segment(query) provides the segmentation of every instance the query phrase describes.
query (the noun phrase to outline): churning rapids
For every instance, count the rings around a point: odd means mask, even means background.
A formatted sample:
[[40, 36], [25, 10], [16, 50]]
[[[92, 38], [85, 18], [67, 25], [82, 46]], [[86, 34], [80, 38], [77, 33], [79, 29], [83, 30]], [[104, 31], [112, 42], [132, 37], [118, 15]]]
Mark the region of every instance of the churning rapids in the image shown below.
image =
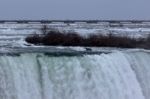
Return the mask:
[[145, 51], [116, 51], [114, 52], [105, 54], [105, 53], [98, 55], [94, 55], [72, 56], [68, 57], [64, 56], [51, 56], [40, 53], [23, 53], [18, 56], [14, 56], [6, 55], [0, 56], [0, 99], [149, 99], [150, 95], [150, 53]]
[[[58, 46], [52, 47], [47, 47], [43, 46], [39, 47], [32, 45], [28, 44], [24, 41], [25, 37], [34, 33], [41, 34], [41, 28], [44, 24], [10, 24], [0, 24], [0, 99], [150, 99], [150, 51], [146, 50], [132, 50], [118, 49], [114, 48], [112, 52], [108, 51], [104, 48], [97, 48], [101, 50], [94, 49], [84, 48], [77, 47], [77, 49], [69, 47], [63, 48]], [[104, 33], [102, 34], [113, 33], [119, 35], [128, 35], [132, 37], [143, 37], [147, 36], [150, 32], [150, 22], [146, 23], [139, 23], [141, 24], [127, 22], [118, 24], [118, 28], [115, 23], [105, 23], [100, 23], [95, 24], [75, 23], [69, 24], [55, 23], [47, 24], [49, 28], [54, 28], [67, 31], [73, 30], [81, 35], [86, 37], [89, 33]], [[66, 55], [62, 55], [60, 54], [68, 54]]]

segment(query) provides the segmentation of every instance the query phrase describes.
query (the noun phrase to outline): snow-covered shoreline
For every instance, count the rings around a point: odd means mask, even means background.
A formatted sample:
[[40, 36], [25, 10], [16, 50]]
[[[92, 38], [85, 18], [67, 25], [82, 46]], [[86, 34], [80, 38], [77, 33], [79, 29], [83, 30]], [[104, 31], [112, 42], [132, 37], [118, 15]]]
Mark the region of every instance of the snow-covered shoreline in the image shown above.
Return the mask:
[[[124, 23], [125, 26], [123, 27], [114, 27], [106, 26], [110, 24], [102, 23], [95, 24], [79, 23], [68, 24], [60, 23], [53, 23], [51, 24], [46, 24], [49, 28], [55, 28], [61, 31], [74, 31], [78, 33], [79, 35], [84, 36], [86, 37], [87, 35], [96, 33], [105, 34], [111, 33], [117, 35], [122, 35], [120, 36], [128, 35], [128, 36], [137, 38], [140, 37], [146, 37], [149, 33], [150, 35], [150, 28], [140, 27], [140, 25], [145, 25], [149, 26], [150, 24], [148, 23], [143, 24], [128, 24], [128, 25]], [[25, 37], [26, 37], [29, 35], [36, 34], [40, 34], [41, 32], [41, 28], [44, 24], [0, 24], [0, 47], [3, 48], [10, 48], [21, 47], [19, 48], [30, 47], [37, 48], [37, 46], [29, 44], [24, 41]], [[132, 27], [130, 26], [132, 25]]]

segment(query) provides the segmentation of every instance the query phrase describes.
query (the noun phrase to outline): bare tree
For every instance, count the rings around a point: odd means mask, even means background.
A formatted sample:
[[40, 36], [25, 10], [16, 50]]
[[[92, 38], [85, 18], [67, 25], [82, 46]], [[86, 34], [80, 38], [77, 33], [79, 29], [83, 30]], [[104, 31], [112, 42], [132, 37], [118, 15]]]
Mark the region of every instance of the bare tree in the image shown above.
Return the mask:
[[46, 35], [47, 34], [49, 29], [47, 25], [42, 25], [41, 32], [44, 34], [42, 35]]

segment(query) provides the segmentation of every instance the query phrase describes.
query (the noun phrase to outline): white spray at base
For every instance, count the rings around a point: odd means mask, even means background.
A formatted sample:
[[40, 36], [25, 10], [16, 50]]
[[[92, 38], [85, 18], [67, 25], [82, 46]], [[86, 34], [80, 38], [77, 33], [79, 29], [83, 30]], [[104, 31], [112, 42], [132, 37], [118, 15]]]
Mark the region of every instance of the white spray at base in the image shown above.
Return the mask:
[[142, 51], [128, 52], [118, 52], [120, 51], [108, 54], [79, 56], [67, 57], [63, 56], [59, 57], [49, 56], [42, 54], [22, 54], [19, 56], [0, 56], [0, 99], [149, 99], [150, 95], [150, 53]]

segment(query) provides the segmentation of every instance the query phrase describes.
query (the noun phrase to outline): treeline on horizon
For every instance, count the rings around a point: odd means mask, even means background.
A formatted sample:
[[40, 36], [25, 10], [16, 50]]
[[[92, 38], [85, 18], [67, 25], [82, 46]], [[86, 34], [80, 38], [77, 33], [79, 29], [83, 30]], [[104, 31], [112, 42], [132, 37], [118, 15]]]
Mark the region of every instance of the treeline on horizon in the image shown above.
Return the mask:
[[92, 47], [111, 47], [128, 48], [141, 48], [150, 49], [150, 35], [146, 38], [133, 38], [126, 36], [117, 36], [110, 33], [108, 35], [96, 34], [91, 34], [87, 37], [80, 36], [80, 35], [74, 32], [66, 33], [61, 32], [57, 30], [49, 30], [48, 31], [47, 26], [43, 26], [42, 30], [41, 28], [42, 34], [43, 35], [35, 34], [31, 35], [25, 38], [25, 41], [29, 43], [37, 45], [54, 46], [75, 46]]
[[8, 23], [11, 22], [9, 23], [13, 22], [21, 24], [35, 22], [36, 24], [36, 22], [40, 23], [38, 22], [42, 23], [46, 23], [46, 24], [54, 22], [61, 22], [69, 24], [72, 23], [81, 22], [92, 23], [96, 23], [96, 24], [100, 22], [116, 23], [118, 23], [127, 22], [135, 24], [133, 23], [139, 23], [140, 24], [144, 22], [150, 22], [150, 20], [137, 20], [131, 19], [125, 20], [121, 19], [123, 20], [110, 20], [112, 19], [106, 20], [99, 19], [91, 20], [90, 19], [88, 20], [89, 19], [84, 20], [80, 19], [82, 20], [60, 20], [48, 19], [42, 20], [38, 19], [40, 20], [36, 19], [38, 20], [26, 19], [27, 20], [23, 19], [21, 20], [0, 20], [0, 23], [6, 23], [4, 22]]

